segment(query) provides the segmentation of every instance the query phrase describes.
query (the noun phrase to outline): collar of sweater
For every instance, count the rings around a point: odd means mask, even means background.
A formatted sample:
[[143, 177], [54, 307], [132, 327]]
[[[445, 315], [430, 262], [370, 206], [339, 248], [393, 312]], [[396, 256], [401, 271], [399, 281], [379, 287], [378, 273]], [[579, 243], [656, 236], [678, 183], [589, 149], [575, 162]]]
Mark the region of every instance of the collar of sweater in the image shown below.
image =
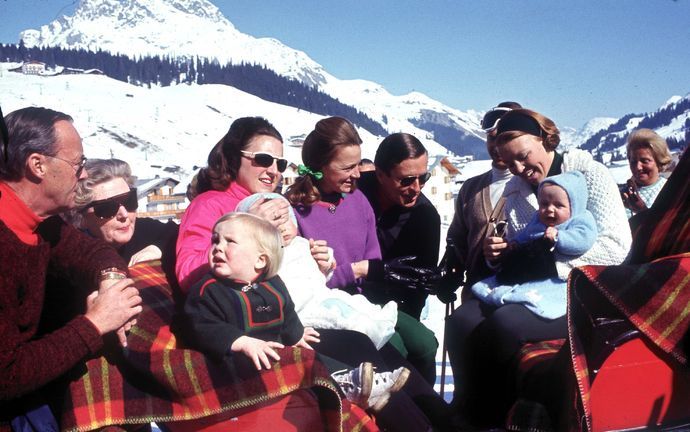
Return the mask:
[[29, 209], [26, 205], [6, 183], [0, 181], [0, 208], [4, 209], [0, 213], [0, 219], [23, 243], [34, 246], [38, 244], [39, 238], [36, 230], [42, 219]]
[[492, 165], [491, 170], [491, 179], [492, 183], [501, 182], [505, 183], [507, 181], [512, 177], [512, 173], [507, 169], [499, 169]]

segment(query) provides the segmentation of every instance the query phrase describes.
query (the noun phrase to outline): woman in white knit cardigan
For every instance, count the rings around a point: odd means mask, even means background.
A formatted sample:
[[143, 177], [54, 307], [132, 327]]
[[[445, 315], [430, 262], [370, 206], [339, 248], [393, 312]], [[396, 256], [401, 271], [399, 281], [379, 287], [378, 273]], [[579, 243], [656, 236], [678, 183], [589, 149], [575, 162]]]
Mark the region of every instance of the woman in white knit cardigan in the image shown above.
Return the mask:
[[[627, 255], [631, 242], [631, 234], [617, 185], [606, 168], [584, 151], [574, 149], [561, 153], [555, 151], [560, 141], [559, 131], [553, 121], [538, 113], [527, 109], [517, 109], [509, 112], [499, 121], [497, 129], [497, 144], [499, 153], [514, 176], [506, 185], [504, 192], [505, 202], [504, 211], [508, 222], [505, 237], [487, 237], [484, 244], [484, 256], [490, 266], [497, 268], [509, 243], [528, 223], [538, 208], [536, 193], [539, 183], [547, 177], [576, 169], [584, 174], [589, 195], [586, 208], [593, 214], [597, 224], [598, 234], [594, 247], [579, 257], [554, 256], [559, 278], [566, 280], [571, 269], [586, 264], [612, 265], [621, 263]], [[450, 354], [464, 359], [468, 370], [459, 375], [467, 377], [465, 383], [455, 383], [468, 387], [463, 399], [455, 402], [466, 412], [476, 413], [475, 422], [481, 426], [500, 426], [515, 396], [515, 355], [524, 343], [567, 337], [567, 326], [565, 317], [550, 320], [541, 318], [532, 313], [523, 305], [513, 304], [494, 309], [481, 305], [477, 299], [470, 299], [453, 312], [453, 320], [463, 329], [457, 333], [464, 338], [460, 352]]]
[[621, 202], [618, 187], [606, 167], [593, 159], [589, 152], [573, 149], [560, 154], [556, 150], [559, 140], [558, 129], [550, 119], [531, 110], [521, 109], [508, 113], [498, 126], [497, 144], [501, 157], [505, 160], [515, 177], [507, 183], [504, 193], [506, 200], [505, 209], [508, 221], [506, 240], [492, 238], [485, 247], [485, 257], [492, 262], [499, 260], [506, 241], [510, 241], [529, 221], [538, 207], [535, 192], [538, 185], [544, 178], [561, 172], [580, 171], [585, 175], [589, 196], [586, 208], [594, 215], [599, 233], [595, 245], [586, 253], [572, 260], [561, 261], [557, 259], [558, 276], [565, 280], [573, 267], [584, 265], [619, 265], [626, 257], [632, 240], [625, 210]]

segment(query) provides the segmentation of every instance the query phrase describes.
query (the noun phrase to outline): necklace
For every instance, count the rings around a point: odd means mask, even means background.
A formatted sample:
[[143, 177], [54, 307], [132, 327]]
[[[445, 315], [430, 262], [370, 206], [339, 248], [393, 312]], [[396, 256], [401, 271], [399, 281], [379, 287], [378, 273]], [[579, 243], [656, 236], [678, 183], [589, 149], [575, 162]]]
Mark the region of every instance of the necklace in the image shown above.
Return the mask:
[[342, 193], [337, 196], [336, 202], [332, 202], [332, 200], [322, 200], [317, 202], [316, 204], [321, 206], [326, 207], [331, 214], [335, 214], [337, 207], [344, 199], [346, 194]]

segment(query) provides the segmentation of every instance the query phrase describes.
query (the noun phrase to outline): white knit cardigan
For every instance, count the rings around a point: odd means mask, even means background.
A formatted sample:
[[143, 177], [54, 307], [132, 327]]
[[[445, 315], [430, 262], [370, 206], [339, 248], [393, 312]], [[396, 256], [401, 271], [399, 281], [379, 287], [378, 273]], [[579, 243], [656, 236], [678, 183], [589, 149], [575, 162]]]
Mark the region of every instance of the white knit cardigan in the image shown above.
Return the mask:
[[[593, 214], [597, 224], [598, 236], [593, 247], [586, 253], [576, 258], [555, 254], [558, 277], [566, 281], [571, 270], [575, 267], [586, 265], [616, 265], [622, 263], [627, 256], [632, 240], [626, 213], [616, 183], [605, 166], [593, 160], [590, 154], [582, 150], [572, 149], [563, 154], [562, 172], [577, 170], [585, 175], [589, 195], [586, 208]], [[504, 192], [506, 198], [505, 210], [508, 222], [506, 237], [510, 242], [528, 223], [538, 207], [537, 200], [529, 183], [516, 175], [506, 185]]]

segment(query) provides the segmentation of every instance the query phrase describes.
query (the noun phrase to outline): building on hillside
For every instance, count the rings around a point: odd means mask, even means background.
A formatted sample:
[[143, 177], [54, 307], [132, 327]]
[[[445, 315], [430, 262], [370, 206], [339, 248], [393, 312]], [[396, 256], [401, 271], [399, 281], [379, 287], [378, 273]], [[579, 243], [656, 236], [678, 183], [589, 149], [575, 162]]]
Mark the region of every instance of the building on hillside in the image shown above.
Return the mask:
[[77, 74], [77, 75], [81, 74], [92, 75], [104, 75], [104, 72], [98, 69], [83, 69], [67, 67], [63, 67], [61, 74], [72, 75]]
[[46, 71], [46, 64], [42, 62], [34, 61], [29, 61], [23, 63], [21, 68], [23, 73], [27, 75], [43, 75]]
[[286, 141], [286, 145], [293, 147], [302, 147], [304, 143], [306, 136], [306, 134], [300, 134], [302, 135], [297, 135], [289, 137]]
[[85, 75], [104, 75], [104, 72], [98, 69], [83, 69], [67, 67], [57, 66], [54, 68], [47, 68], [45, 63], [32, 60], [24, 61], [20, 66], [8, 70], [11, 72], [21, 73], [27, 75], [53, 76], [60, 75], [72, 75], [76, 74]]
[[287, 168], [282, 174], [282, 181], [278, 192], [285, 193], [287, 189], [290, 185], [294, 184], [295, 180], [299, 175], [297, 172], [298, 170], [298, 165], [292, 162], [289, 162]]
[[446, 156], [436, 156], [430, 163], [429, 170], [431, 177], [424, 187], [423, 192], [436, 208], [440, 216], [442, 225], [450, 225], [454, 214], [454, 202], [456, 193], [455, 178], [461, 171], [453, 164], [449, 160]]
[[31, 60], [23, 62], [19, 67], [8, 69], [10, 72], [14, 72], [21, 73], [27, 75], [44, 75], [46, 71], [46, 64], [42, 62]]
[[176, 193], [175, 188], [181, 181], [170, 177], [161, 177], [157, 176], [152, 179], [138, 179], [136, 183], [139, 202], [139, 208], [137, 212], [137, 216], [142, 217], [147, 217], [163, 221], [173, 220], [178, 223], [188, 204], [185, 193]]

